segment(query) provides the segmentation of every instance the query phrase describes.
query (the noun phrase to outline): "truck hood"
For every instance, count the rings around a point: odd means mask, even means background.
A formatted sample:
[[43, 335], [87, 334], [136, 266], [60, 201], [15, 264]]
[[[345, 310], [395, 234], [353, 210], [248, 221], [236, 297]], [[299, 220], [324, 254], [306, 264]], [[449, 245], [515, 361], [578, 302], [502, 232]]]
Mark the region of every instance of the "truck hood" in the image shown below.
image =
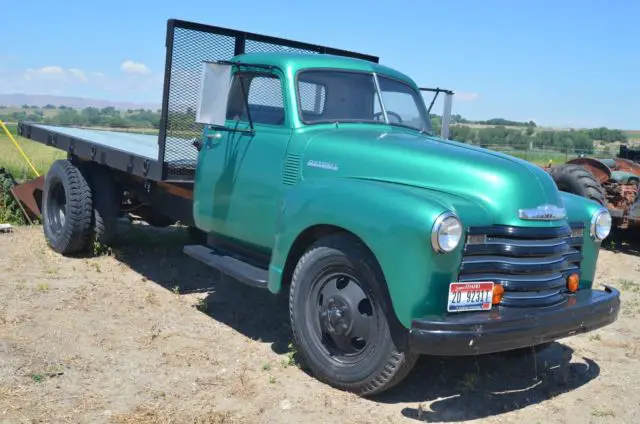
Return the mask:
[[424, 135], [404, 129], [335, 128], [323, 130], [308, 138], [303, 158], [303, 178], [356, 178], [402, 185], [430, 190], [435, 197], [449, 205], [456, 204], [445, 200], [452, 197], [461, 198], [471, 202], [473, 207], [483, 209], [495, 224], [547, 226], [558, 225], [558, 221], [523, 221], [518, 218], [518, 209], [535, 207], [546, 204], [563, 207], [562, 199], [553, 180], [545, 170], [526, 161], [507, 155], [457, 142]]

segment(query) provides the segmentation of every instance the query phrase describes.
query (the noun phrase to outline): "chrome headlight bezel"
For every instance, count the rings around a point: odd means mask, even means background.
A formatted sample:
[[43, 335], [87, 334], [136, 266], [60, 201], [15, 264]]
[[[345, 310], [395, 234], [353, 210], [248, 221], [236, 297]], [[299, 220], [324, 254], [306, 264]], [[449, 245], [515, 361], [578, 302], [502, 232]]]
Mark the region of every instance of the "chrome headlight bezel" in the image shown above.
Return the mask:
[[[431, 242], [433, 250], [439, 253], [449, 253], [455, 250], [460, 244], [463, 238], [463, 228], [462, 223], [458, 216], [452, 212], [448, 211], [439, 215], [434, 222], [431, 232]], [[457, 235], [457, 239], [453, 245], [450, 243], [443, 243], [441, 237], [446, 236], [442, 232], [442, 230], [451, 228], [451, 227], [457, 225], [459, 228], [459, 232]]]
[[[611, 216], [609, 212], [606, 208], [602, 207], [592, 214], [590, 225], [590, 235], [594, 240], [599, 242], [604, 240], [610, 234], [612, 227], [612, 220]], [[604, 218], [604, 222], [602, 221]]]

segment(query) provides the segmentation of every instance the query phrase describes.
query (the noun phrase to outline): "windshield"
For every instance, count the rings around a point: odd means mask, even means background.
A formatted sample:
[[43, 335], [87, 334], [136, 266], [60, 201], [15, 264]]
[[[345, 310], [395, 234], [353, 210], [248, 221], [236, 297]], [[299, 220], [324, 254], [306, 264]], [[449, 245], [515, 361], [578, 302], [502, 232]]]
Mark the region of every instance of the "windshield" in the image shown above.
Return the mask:
[[297, 85], [300, 115], [303, 122], [307, 124], [333, 122], [358, 122], [385, 123], [413, 128], [428, 133], [432, 132], [430, 121], [420, 93], [406, 83], [377, 74], [377, 85], [375, 76], [371, 73], [330, 70], [310, 70], [301, 72], [298, 77]]

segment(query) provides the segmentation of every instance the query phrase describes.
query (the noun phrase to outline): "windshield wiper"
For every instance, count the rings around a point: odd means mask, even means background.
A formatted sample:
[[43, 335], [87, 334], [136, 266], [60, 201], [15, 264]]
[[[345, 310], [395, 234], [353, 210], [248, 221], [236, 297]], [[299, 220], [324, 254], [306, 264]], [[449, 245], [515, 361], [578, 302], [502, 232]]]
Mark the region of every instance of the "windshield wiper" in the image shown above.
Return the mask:
[[436, 135], [432, 131], [421, 129], [408, 125], [400, 123], [390, 122], [388, 122], [388, 125], [415, 130], [423, 134], [431, 136], [435, 136]]

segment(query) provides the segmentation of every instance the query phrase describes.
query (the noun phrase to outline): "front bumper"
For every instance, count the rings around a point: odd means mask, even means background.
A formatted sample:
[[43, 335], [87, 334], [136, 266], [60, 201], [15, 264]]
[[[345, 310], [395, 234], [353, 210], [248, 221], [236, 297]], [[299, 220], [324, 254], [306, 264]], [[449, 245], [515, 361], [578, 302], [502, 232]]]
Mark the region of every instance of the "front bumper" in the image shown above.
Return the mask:
[[488, 312], [460, 313], [414, 320], [410, 332], [410, 350], [421, 354], [455, 356], [485, 354], [527, 347], [590, 331], [613, 323], [617, 318], [620, 307], [620, 291], [606, 285], [604, 290], [584, 289], [569, 297], [567, 301], [559, 305], [548, 307], [526, 308], [502, 307]]

